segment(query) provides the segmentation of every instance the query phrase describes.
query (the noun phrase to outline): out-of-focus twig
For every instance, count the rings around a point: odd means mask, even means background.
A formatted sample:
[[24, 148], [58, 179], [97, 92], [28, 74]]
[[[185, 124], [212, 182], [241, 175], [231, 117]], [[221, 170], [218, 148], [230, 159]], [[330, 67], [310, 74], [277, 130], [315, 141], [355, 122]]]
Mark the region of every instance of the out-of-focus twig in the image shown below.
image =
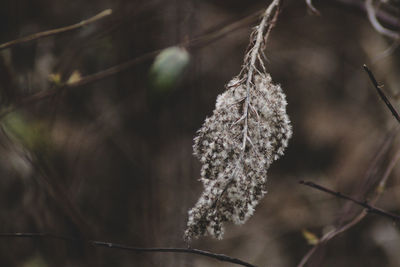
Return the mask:
[[[376, 10], [375, 11], [375, 15], [377, 19], [386, 25], [395, 28], [400, 28], [400, 21], [398, 17], [390, 13], [386, 10], [380, 9]], [[367, 12], [365, 2], [365, 0], [332, 0], [329, 2], [335, 2], [347, 7], [356, 9], [363, 12]]]
[[14, 105], [4, 109], [0, 113], [0, 119], [1, 119], [8, 114], [21, 107], [30, 105], [42, 100], [49, 98], [58, 94], [65, 90], [75, 88], [97, 81], [111, 76], [129, 68], [136, 64], [145, 60], [153, 57], [162, 50], [157, 50], [143, 55], [126, 62], [109, 68], [100, 72], [82, 77], [78, 81], [71, 83], [65, 83], [45, 91], [41, 91], [30, 96], [25, 97]]
[[112, 10], [111, 9], [107, 9], [88, 19], [75, 24], [64, 27], [46, 31], [41, 32], [30, 35], [14, 40], [4, 43], [0, 45], [0, 50], [2, 50], [13, 46], [18, 44], [27, 42], [58, 34], [77, 29], [97, 21], [103, 18], [112, 14]]
[[[390, 213], [381, 209], [375, 207], [365, 202], [360, 201], [336, 191], [334, 191], [320, 185], [310, 182], [300, 181], [299, 183], [309, 186], [316, 189], [346, 200], [350, 201], [364, 207], [361, 213], [357, 215], [354, 219], [342, 226], [334, 229], [325, 234], [319, 239], [318, 243], [307, 252], [297, 266], [298, 267], [303, 267], [308, 261], [315, 252], [323, 245], [336, 236], [346, 231], [360, 222], [369, 213], [373, 213], [392, 219], [396, 221], [400, 221], [400, 216], [395, 214]], [[383, 191], [384, 186], [388, 177], [393, 169], [395, 165], [398, 161], [400, 157], [400, 153], [399, 151], [393, 160], [392, 160], [383, 177], [380, 184], [377, 189], [376, 194], [374, 198], [370, 203], [375, 203]]]
[[[199, 36], [195, 37], [186, 44], [188, 48], [192, 48], [202, 47], [206, 45], [211, 42], [215, 41], [240, 28], [249, 24], [257, 20], [260, 15], [265, 11], [263, 10], [259, 11], [257, 11], [245, 17], [235, 21], [229, 24], [216, 29], [210, 32], [205, 33]], [[183, 42], [181, 45], [185, 45]]]
[[[325, 244], [332, 239], [338, 235], [348, 230], [352, 227], [358, 224], [368, 213], [367, 209], [363, 209], [360, 213], [349, 221], [344, 224], [335, 227], [330, 231], [324, 234], [312, 248], [305, 254], [300, 262], [297, 267], [303, 267], [308, 261], [315, 252]], [[399, 127], [397, 127], [386, 136], [383, 143], [374, 157], [366, 174], [364, 178], [364, 183], [368, 184], [373, 182], [369, 180], [375, 180], [370, 176], [375, 177], [376, 175], [376, 170], [379, 164], [380, 165], [383, 158], [395, 140], [395, 136], [398, 132]], [[400, 158], [400, 152], [399, 150], [387, 167], [384, 173], [379, 180], [378, 185], [375, 189], [375, 195], [369, 203], [371, 205], [375, 203], [383, 193], [385, 186], [387, 180], [396, 164]], [[367, 189], [361, 189], [361, 195], [365, 195], [367, 193]]]
[[312, 2], [312, 0], [306, 0], [307, 7], [308, 7], [311, 12], [312, 10], [312, 13], [316, 15], [320, 15], [320, 13], [314, 6]]
[[391, 112], [398, 122], [400, 123], [400, 118], [399, 114], [388, 99], [375, 78], [375, 77], [372, 72], [367, 66], [365, 63], [363, 66], [364, 69], [367, 73], [370, 79], [373, 84], [379, 95]]
[[[382, 23], [390, 27], [400, 29], [400, 21], [397, 16], [393, 14], [387, 10], [381, 9], [376, 9], [373, 5], [373, 0], [332, 0], [327, 2], [335, 3], [339, 3], [346, 7], [357, 9], [357, 10], [367, 14], [369, 21], [376, 31], [398, 42], [400, 41], [400, 32], [384, 27]], [[311, 0], [305, 0], [308, 7], [314, 14], [320, 15], [319, 11], [314, 7]]]
[[164, 253], [179, 253], [194, 254], [203, 256], [225, 262], [229, 262], [235, 264], [248, 267], [256, 267], [256, 266], [245, 261], [222, 254], [219, 254], [207, 251], [189, 248], [144, 248], [129, 246], [121, 244], [114, 243], [102, 241], [88, 240], [83, 240], [71, 237], [59, 235], [48, 233], [0, 233], [0, 238], [40, 238], [60, 240], [71, 242], [82, 242], [87, 243], [96, 247], [102, 247], [112, 249], [124, 250], [141, 253], [141, 252]]
[[361, 201], [353, 198], [340, 192], [329, 189], [313, 182], [307, 181], [300, 181], [299, 183], [310, 187], [327, 193], [339, 198], [341, 198], [352, 202], [360, 206], [365, 208], [369, 213], [373, 213], [392, 219], [396, 221], [400, 221], [400, 216], [386, 211], [379, 208], [373, 206], [364, 201]]
[[365, 3], [366, 9], [368, 16], [369, 21], [376, 31], [383, 35], [393, 39], [396, 40], [400, 40], [400, 33], [386, 28], [378, 21], [375, 8], [373, 5], [373, 0], [366, 0]]
[[[65, 90], [75, 88], [95, 82], [109, 77], [128, 69], [133, 66], [139, 63], [152, 58], [162, 51], [164, 49], [157, 49], [141, 55], [137, 57], [99, 72], [89, 75], [81, 77], [79, 80], [73, 83], [68, 83], [62, 84], [48, 90], [39, 92], [26, 97], [13, 105], [3, 109], [0, 113], [0, 120], [6, 115], [21, 107], [27, 106], [56, 95]], [[244, 18], [210, 32], [197, 37], [187, 42], [176, 44], [178, 46], [185, 46], [188, 48], [199, 48], [204, 46], [223, 37], [229, 33], [242, 27], [247, 25], [257, 18], [262, 12], [258, 11], [249, 15]]]
[[387, 56], [393, 55], [394, 52], [399, 48], [400, 44], [400, 42], [394, 41], [389, 47], [375, 56], [371, 59], [372, 63], [375, 64], [379, 61], [384, 60], [382, 59], [389, 57]]

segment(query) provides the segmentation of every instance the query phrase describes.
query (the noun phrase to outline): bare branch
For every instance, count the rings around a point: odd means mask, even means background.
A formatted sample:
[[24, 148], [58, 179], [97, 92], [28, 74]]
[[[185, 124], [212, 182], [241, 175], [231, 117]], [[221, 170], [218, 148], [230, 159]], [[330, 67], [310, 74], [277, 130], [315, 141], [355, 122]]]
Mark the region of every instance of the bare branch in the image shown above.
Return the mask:
[[[382, 9], [377, 9], [379, 10], [375, 10], [375, 14], [378, 20], [384, 23], [384, 24], [394, 28], [400, 28], [400, 21], [397, 16], [390, 13], [386, 10]], [[367, 12], [366, 9], [365, 0], [334, 0], [331, 2], [336, 2], [347, 7], [356, 9], [363, 12]]]
[[376, 12], [374, 7], [373, 4], [373, 0], [366, 0], [365, 3], [366, 10], [368, 15], [368, 18], [375, 30], [383, 35], [395, 40], [400, 40], [400, 33], [393, 31], [382, 26], [382, 25], [378, 20], [376, 16]]
[[128, 69], [138, 63], [153, 57], [162, 50], [157, 50], [142, 55], [138, 57], [123, 63], [93, 74], [82, 77], [77, 81], [72, 83], [65, 83], [57, 86], [48, 90], [42, 91], [39, 92], [24, 98], [13, 106], [11, 106], [3, 110], [0, 114], [0, 119], [19, 108], [24, 106], [28, 106], [42, 100], [49, 98], [58, 94], [64, 91], [64, 90], [76, 88], [85, 85], [107, 78]]
[[[390, 38], [398, 42], [400, 41], [400, 33], [396, 31], [387, 28], [383, 26], [380, 22], [381, 21], [386, 25], [396, 28], [400, 28], [400, 21], [397, 16], [394, 15], [386, 11], [388, 10], [376, 9], [373, 5], [373, 0], [335, 0], [331, 2], [337, 2], [349, 7], [354, 7], [361, 11], [367, 13], [368, 18], [371, 24], [375, 30], [381, 34]], [[319, 11], [315, 8], [311, 0], [305, 0], [308, 8], [313, 14], [317, 15], [321, 15]]]
[[[257, 27], [257, 33], [254, 44], [251, 48], [249, 55], [250, 61], [245, 63], [245, 67], [247, 71], [246, 85], [247, 90], [246, 94], [246, 98], [243, 112], [245, 117], [243, 132], [243, 139], [242, 150], [244, 151], [246, 147], [246, 143], [248, 139], [248, 112], [250, 104], [250, 91], [255, 87], [252, 84], [254, 72], [256, 68], [255, 64], [257, 59], [260, 54], [260, 51], [263, 47], [266, 41], [270, 31], [274, 25], [274, 23], [268, 23], [271, 19], [272, 13], [274, 10], [276, 11], [273, 17], [276, 17], [279, 12], [276, 10], [279, 6], [281, 1], [279, 0], [274, 0], [268, 7], [264, 13], [263, 18], [261, 22]], [[245, 59], [248, 58], [246, 54]]]
[[[163, 49], [154, 50], [122, 63], [99, 72], [82, 77], [77, 81], [73, 83], [67, 83], [59, 85], [55, 88], [45, 91], [41, 91], [30, 96], [26, 97], [12, 106], [3, 109], [0, 113], [0, 120], [6, 115], [21, 107], [30, 105], [42, 100], [49, 98], [58, 94], [64, 90], [75, 88], [95, 82], [112, 76], [126, 70], [139, 63], [152, 58], [163, 50]], [[218, 40], [227, 34], [241, 27], [246, 25], [256, 19], [261, 13], [260, 11], [250, 14], [249, 16], [217, 29], [209, 33], [204, 34], [191, 40], [187, 44], [187, 42], [176, 44], [178, 46], [197, 47], [195, 48], [201, 47]]]
[[143, 248], [108, 242], [103, 241], [85, 240], [59, 235], [47, 233], [0, 233], [0, 237], [7, 238], [39, 238], [61, 240], [72, 242], [84, 242], [97, 247], [102, 247], [111, 249], [115, 249], [124, 250], [141, 253], [141, 252], [166, 253], [179, 253], [194, 254], [203, 256], [215, 259], [219, 261], [228, 262], [239, 265], [249, 267], [256, 267], [256, 266], [236, 258], [235, 258], [222, 254], [213, 253], [208, 251], [201, 250], [189, 248]]
[[381, 86], [379, 85], [372, 72], [367, 66], [365, 63], [363, 66], [364, 69], [367, 73], [370, 79], [373, 84], [379, 95], [391, 112], [398, 122], [400, 123], [400, 117], [397, 111], [393, 106], [381, 88]]
[[[220, 28], [218, 28], [213, 31], [203, 34], [200, 36], [193, 38], [195, 39], [190, 40], [187, 46], [192, 47], [202, 47], [229, 34], [230, 33], [244, 26], [246, 26], [255, 21], [256, 21], [263, 12], [264, 11], [257, 11], [245, 17], [227, 25]], [[183, 42], [181, 45], [185, 45]]]
[[[301, 261], [297, 266], [302, 267], [306, 264], [313, 254], [320, 248], [329, 241], [338, 235], [348, 230], [352, 227], [358, 224], [368, 213], [367, 209], [363, 209], [359, 214], [343, 225], [336, 227], [330, 231], [326, 233], [319, 239], [317, 244], [310, 249], [303, 257]], [[380, 163], [381, 163], [382, 159], [393, 143], [395, 139], [395, 136], [398, 132], [399, 127], [397, 127], [385, 137], [385, 139], [383, 143], [374, 157], [370, 165], [363, 180], [370, 180], [369, 176], [373, 175], [374, 171]], [[375, 203], [383, 193], [386, 182], [392, 171], [398, 161], [400, 157], [400, 151], [398, 151], [395, 157], [391, 161], [387, 167], [383, 175], [379, 180], [378, 186], [375, 191], [375, 195], [371, 201], [370, 200], [370, 205]], [[363, 190], [364, 194], [367, 190]]]
[[316, 15], [321, 15], [319, 11], [315, 8], [312, 2], [312, 0], [306, 0], [306, 2], [307, 6], [312, 13]]
[[299, 183], [310, 187], [319, 190], [337, 197], [340, 198], [350, 201], [360, 206], [365, 208], [367, 212], [372, 213], [386, 217], [396, 221], [400, 221], [400, 216], [375, 207], [370, 205], [366, 202], [357, 200], [347, 195], [341, 193], [337, 191], [332, 190], [317, 184], [309, 181], [300, 181]]
[[97, 21], [103, 18], [112, 14], [112, 10], [111, 9], [107, 9], [88, 19], [72, 25], [64, 27], [46, 31], [37, 33], [30, 35], [11, 41], [5, 43], [0, 45], [0, 50], [2, 50], [18, 44], [27, 42], [40, 39], [46, 37], [58, 34], [77, 29]]
[[373, 64], [377, 63], [377, 62], [382, 60], [383, 59], [388, 57], [389, 56], [393, 55], [394, 52], [399, 48], [400, 44], [400, 42], [396, 41], [393, 41], [393, 42], [388, 48], [381, 52], [377, 55], [371, 60]]

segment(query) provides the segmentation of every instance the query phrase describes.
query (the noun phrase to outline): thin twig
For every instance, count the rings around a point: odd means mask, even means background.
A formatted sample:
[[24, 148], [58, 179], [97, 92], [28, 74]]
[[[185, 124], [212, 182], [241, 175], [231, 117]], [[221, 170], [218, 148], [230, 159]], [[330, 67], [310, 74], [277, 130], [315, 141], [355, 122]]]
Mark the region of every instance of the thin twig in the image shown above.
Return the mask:
[[112, 10], [111, 9], [107, 9], [88, 19], [75, 24], [64, 27], [46, 31], [41, 32], [30, 35], [14, 40], [4, 43], [0, 45], [0, 50], [2, 50], [18, 44], [27, 42], [40, 39], [46, 37], [58, 34], [77, 29], [97, 21], [103, 18], [112, 14]]
[[[358, 224], [368, 213], [367, 209], [363, 209], [359, 214], [343, 225], [336, 227], [330, 231], [326, 233], [319, 239], [317, 244], [312, 247], [303, 257], [297, 267], [303, 267], [308, 261], [315, 252], [329, 241], [338, 235], [348, 230], [352, 227]], [[370, 176], [376, 176], [374, 172], [384, 156], [393, 143], [395, 135], [398, 131], [398, 126], [395, 130], [388, 134], [383, 143], [374, 157], [366, 174], [363, 180], [370, 180]], [[387, 180], [400, 157], [400, 149], [395, 156], [391, 161], [387, 167], [383, 175], [379, 180], [379, 184], [375, 191], [375, 195], [369, 203], [371, 205], [377, 202], [377, 201], [382, 194]], [[362, 191], [366, 194], [366, 189]]]
[[387, 106], [393, 115], [400, 124], [400, 117], [397, 111], [388, 99], [375, 78], [372, 72], [367, 66], [365, 63], [363, 66], [364, 69], [367, 73], [370, 79], [378, 93], [381, 98]]
[[374, 213], [391, 219], [396, 221], [400, 221], [400, 216], [386, 211], [368, 204], [367, 202], [357, 200], [347, 195], [341, 193], [337, 191], [332, 190], [317, 184], [309, 181], [300, 181], [299, 183], [310, 187], [327, 193], [339, 198], [345, 199], [365, 208], [369, 213]]
[[[0, 113], [0, 120], [5, 116], [10, 113], [21, 107], [30, 105], [42, 100], [49, 98], [58, 94], [64, 90], [75, 88], [105, 79], [126, 70], [139, 63], [152, 58], [162, 51], [164, 49], [157, 49], [144, 54], [125, 62], [96, 73], [82, 77], [77, 81], [73, 83], [67, 83], [59, 85], [56, 87], [45, 91], [41, 91], [25, 98], [18, 102], [14, 105], [3, 109]], [[228, 33], [248, 24], [261, 13], [258, 11], [240, 20], [234, 22], [216, 30], [193, 39], [188, 42], [175, 44], [178, 46], [194, 47], [199, 48], [211, 42], [216, 41], [223, 37]]]
[[98, 247], [102, 247], [106, 248], [113, 249], [125, 250], [135, 252], [150, 252], [157, 253], [155, 252], [166, 253], [179, 253], [194, 254], [203, 256], [215, 259], [220, 261], [233, 263], [239, 265], [249, 267], [256, 267], [256, 266], [242, 260], [225, 255], [197, 249], [185, 248], [143, 248], [114, 243], [102, 241], [88, 240], [83, 240], [65, 236], [47, 233], [0, 233], [0, 237], [21, 238], [43, 238], [59, 240], [67, 241], [72, 242], [84, 242], [92, 245]]
[[343, 226], [342, 227], [333, 229], [325, 234], [324, 235], [324, 236], [319, 239], [317, 244], [312, 247], [303, 257], [299, 264], [298, 263], [297, 267], [304, 267], [304, 266], [316, 251], [330, 240], [341, 233], [345, 232], [346, 231], [358, 223], [366, 216], [368, 212], [364, 209], [361, 213], [348, 223]]
[[[386, 25], [391, 27], [392, 28], [400, 28], [400, 21], [397, 16], [384, 9], [377, 9], [379, 10], [375, 10], [375, 13], [376, 17]], [[332, 1], [326, 1], [329, 2], [335, 2], [340, 4], [341, 5], [358, 10], [363, 12], [367, 12], [365, 2], [365, 0], [334, 0]]]
[[[260, 23], [250, 35], [250, 43], [244, 57], [244, 64], [238, 76], [241, 81], [247, 81], [245, 82], [246, 90], [243, 106], [243, 114], [233, 125], [243, 120], [243, 130], [241, 131], [242, 145], [241, 152], [233, 170], [228, 179], [224, 179], [219, 187], [222, 189], [218, 194], [209, 207], [210, 210], [217, 210], [218, 205], [221, 203], [220, 200], [234, 181], [236, 174], [240, 168], [240, 163], [244, 161], [246, 154], [246, 145], [248, 141], [253, 146], [254, 146], [248, 134], [248, 122], [249, 110], [251, 107], [250, 99], [251, 93], [250, 95], [251, 90], [255, 90], [254, 78], [254, 74], [257, 70], [256, 64], [262, 49], [264, 49], [270, 32], [276, 21], [279, 11], [279, 7], [281, 3], [281, 0], [273, 0], [264, 12]], [[207, 213], [205, 211], [198, 220], [200, 222], [206, 220]], [[187, 241], [191, 240], [187, 237]], [[243, 85], [242, 82], [239, 83]]]
[[400, 149], [396, 154], [392, 160], [389, 164], [382, 178], [379, 183], [375, 193], [376, 194], [375, 198], [381, 195], [383, 192], [386, 186], [387, 181], [392, 171], [396, 165], [400, 158]]
[[306, 0], [307, 7], [308, 7], [311, 12], [312, 10], [312, 13], [316, 15], [320, 15], [320, 13], [314, 6], [312, 2], [312, 0]]
[[[250, 51], [250, 61], [246, 64], [247, 69], [246, 76], [247, 74], [246, 83], [246, 98], [243, 113], [245, 117], [243, 132], [242, 150], [244, 151], [246, 147], [246, 143], [248, 139], [247, 133], [248, 129], [248, 112], [250, 104], [250, 91], [253, 87], [252, 84], [256, 61], [261, 49], [264, 48], [262, 44], [266, 42], [266, 37], [269, 33], [274, 24], [272, 23], [268, 23], [268, 20], [270, 20], [273, 10], [279, 7], [281, 0], [274, 0], [268, 7], [265, 12], [262, 19], [261, 23], [257, 27], [257, 34], [255, 42]], [[276, 10], [275, 16], [278, 12]]]
[[373, 64], [375, 64], [380, 61], [388, 57], [389, 56], [393, 55], [395, 51], [399, 48], [400, 44], [400, 42], [394, 41], [388, 48], [378, 54], [371, 60]]
[[0, 119], [17, 109], [23, 106], [28, 106], [42, 100], [49, 98], [58, 94], [65, 90], [75, 88], [95, 82], [106, 78], [121, 72], [133, 66], [138, 63], [153, 57], [162, 50], [157, 50], [142, 55], [129, 61], [123, 63], [93, 74], [82, 77], [77, 81], [72, 83], [64, 83], [53, 88], [43, 91], [41, 91], [30, 96], [24, 98], [13, 106], [11, 106], [3, 110], [0, 114]]
[[383, 35], [395, 40], [400, 40], [400, 33], [386, 28], [379, 22], [376, 16], [376, 11], [373, 5], [373, 1], [371, 0], [365, 0], [365, 5], [369, 21], [376, 31]]
[[[229, 24], [210, 32], [202, 34], [202, 35], [195, 37], [191, 40], [189, 42], [186, 46], [193, 47], [202, 47], [212, 42], [221, 38], [238, 29], [253, 22], [258, 19], [258, 17], [264, 12], [262, 11], [257, 11], [243, 18], [233, 22]], [[180, 44], [184, 46], [184, 43]]]

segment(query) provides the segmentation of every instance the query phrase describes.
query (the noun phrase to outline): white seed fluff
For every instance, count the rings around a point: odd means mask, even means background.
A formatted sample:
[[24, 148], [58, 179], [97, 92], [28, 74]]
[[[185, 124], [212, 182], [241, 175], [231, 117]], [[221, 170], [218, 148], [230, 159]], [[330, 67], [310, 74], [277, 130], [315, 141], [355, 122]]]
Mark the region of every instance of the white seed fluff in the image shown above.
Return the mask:
[[217, 238], [221, 239], [224, 231], [222, 223], [230, 220], [236, 224], [243, 224], [253, 214], [255, 206], [264, 195], [267, 171], [271, 163], [282, 155], [292, 134], [290, 121], [286, 112], [286, 99], [280, 85], [273, 85], [269, 74], [257, 74], [254, 78], [254, 86], [250, 89], [249, 102], [251, 106], [247, 115], [247, 132], [248, 142], [243, 151], [242, 142], [245, 121], [243, 113], [247, 91], [246, 85], [235, 78], [230, 81], [225, 92], [218, 96], [215, 109], [212, 116], [207, 118], [194, 139], [194, 155], [202, 162], [201, 175], [201, 180], [204, 186], [204, 192], [196, 204], [189, 212], [189, 216], [185, 238], [187, 240], [208, 234]]

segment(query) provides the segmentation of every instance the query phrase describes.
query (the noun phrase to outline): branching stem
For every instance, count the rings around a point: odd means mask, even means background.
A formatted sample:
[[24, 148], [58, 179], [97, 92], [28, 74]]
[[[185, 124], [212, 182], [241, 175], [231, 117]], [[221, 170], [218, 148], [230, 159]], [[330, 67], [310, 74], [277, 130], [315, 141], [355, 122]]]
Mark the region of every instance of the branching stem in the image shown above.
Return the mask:
[[[244, 67], [248, 71], [244, 74], [247, 75], [246, 80], [246, 97], [244, 106], [243, 113], [245, 117], [244, 121], [242, 145], [242, 150], [244, 151], [246, 147], [246, 143], [248, 140], [248, 117], [250, 102], [250, 92], [254, 87], [252, 84], [254, 77], [254, 72], [256, 69], [256, 61], [260, 54], [260, 50], [265, 47], [263, 45], [266, 41], [266, 36], [269, 32], [269, 30], [273, 25], [272, 23], [268, 23], [274, 10], [278, 13], [277, 8], [279, 7], [281, 0], [274, 0], [268, 7], [265, 12], [262, 19], [261, 23], [257, 27], [257, 33], [255, 41], [249, 52], [250, 54], [250, 61], [245, 63]], [[245, 55], [245, 61], [247, 61], [249, 55]]]
[[[348, 230], [356, 225], [366, 217], [368, 213], [367, 209], [363, 209], [360, 213], [349, 221], [342, 225], [336, 226], [330, 231], [326, 233], [319, 239], [317, 244], [312, 247], [303, 257], [297, 267], [304, 267], [305, 265], [316, 251], [332, 239], [338, 235]], [[391, 132], [386, 136], [384, 141], [381, 145], [370, 165], [363, 180], [363, 181], [367, 180], [372, 176], [376, 176], [373, 173], [382, 162], [382, 160], [388, 152], [390, 147], [392, 147], [395, 137], [398, 132], [398, 127]], [[379, 178], [379, 182], [377, 187], [375, 190], [375, 196], [369, 201], [369, 205], [374, 205], [382, 194], [383, 194], [386, 183], [389, 177], [397, 163], [400, 159], [400, 150], [392, 159], [385, 171], [383, 175]]]

